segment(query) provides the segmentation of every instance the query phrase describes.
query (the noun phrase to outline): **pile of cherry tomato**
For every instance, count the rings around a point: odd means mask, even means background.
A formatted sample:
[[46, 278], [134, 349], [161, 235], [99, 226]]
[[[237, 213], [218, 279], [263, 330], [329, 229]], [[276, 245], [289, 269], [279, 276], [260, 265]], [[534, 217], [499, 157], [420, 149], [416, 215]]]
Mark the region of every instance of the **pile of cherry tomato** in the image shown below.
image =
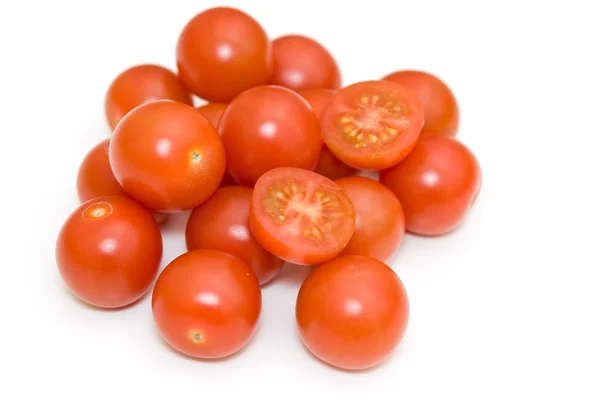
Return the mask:
[[[425, 236], [443, 235], [457, 228], [476, 199], [481, 185], [481, 171], [472, 151], [455, 139], [459, 123], [459, 112], [455, 98], [445, 83], [431, 74], [418, 71], [399, 71], [380, 79], [342, 86], [339, 68], [331, 54], [320, 43], [303, 36], [290, 35], [271, 40], [256, 20], [235, 8], [213, 8], [198, 14], [183, 28], [176, 47], [177, 73], [156, 65], [138, 65], [118, 75], [107, 90], [105, 112], [113, 134], [90, 151], [81, 164], [76, 188], [82, 204], [65, 222], [58, 236], [56, 252], [58, 268], [67, 286], [80, 299], [96, 307], [119, 308], [132, 304], [152, 288], [152, 312], [157, 326], [165, 341], [184, 354], [203, 359], [225, 357], [243, 348], [253, 335], [261, 312], [261, 286], [276, 278], [284, 263], [315, 266], [299, 290], [296, 307], [297, 325], [302, 341], [316, 357], [343, 369], [363, 369], [378, 364], [398, 346], [407, 326], [410, 305], [403, 283], [385, 261], [398, 249], [406, 231]], [[160, 227], [171, 213], [191, 210], [185, 234], [188, 251], [175, 259], [159, 274], [163, 249]], [[358, 174], [363, 170], [379, 171], [379, 181]], [[208, 103], [194, 108], [194, 95]]]

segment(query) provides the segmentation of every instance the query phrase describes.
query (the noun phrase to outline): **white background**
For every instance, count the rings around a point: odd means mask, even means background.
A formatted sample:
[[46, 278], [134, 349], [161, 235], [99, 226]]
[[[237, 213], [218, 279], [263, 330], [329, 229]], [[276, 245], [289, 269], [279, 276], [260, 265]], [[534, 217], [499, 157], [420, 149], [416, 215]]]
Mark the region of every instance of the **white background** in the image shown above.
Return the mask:
[[[73, 299], [59, 279], [54, 258], [55, 239], [62, 222], [77, 205], [75, 182], [78, 165], [89, 148], [110, 134], [103, 113], [103, 95], [112, 78], [132, 64], [151, 62], [175, 68], [175, 44], [181, 28], [199, 10], [222, 3], [210, 1], [4, 1], [0, 7], [0, 126], [2, 238], [0, 341], [0, 399], [14, 399], [33, 394], [71, 399], [122, 398], [218, 399], [228, 394], [282, 399], [301, 397], [382, 399], [467, 399], [600, 398], [600, 282], [599, 235], [600, 27], [593, 1], [351, 1], [229, 1], [257, 18], [272, 38], [287, 33], [302, 33], [318, 39], [334, 54], [342, 69], [344, 84], [378, 78], [399, 68], [428, 69], [446, 80], [457, 96], [463, 114], [459, 136], [480, 158], [484, 180], [481, 196], [463, 228], [447, 237], [428, 239], [409, 236], [390, 263], [406, 285], [411, 301], [411, 320], [403, 344], [384, 365], [362, 373], [342, 373], [315, 360], [303, 347], [296, 333], [294, 316], [295, 296], [306, 270], [286, 267], [279, 279], [264, 289], [264, 305], [259, 328], [249, 347], [233, 358], [216, 362], [193, 361], [170, 350], [154, 331], [149, 296], [133, 307], [119, 312], [94, 310]], [[166, 228], [163, 266], [184, 250], [183, 220]]]

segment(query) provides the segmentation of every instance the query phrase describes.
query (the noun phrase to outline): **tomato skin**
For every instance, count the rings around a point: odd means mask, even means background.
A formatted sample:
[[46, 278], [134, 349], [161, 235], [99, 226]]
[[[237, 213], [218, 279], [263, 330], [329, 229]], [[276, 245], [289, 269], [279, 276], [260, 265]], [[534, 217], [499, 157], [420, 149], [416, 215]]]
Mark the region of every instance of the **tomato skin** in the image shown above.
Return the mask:
[[191, 209], [201, 204], [211, 196], [220, 184], [225, 171], [225, 153], [222, 142], [213, 126], [194, 108], [180, 103], [169, 101], [158, 101], [139, 106], [128, 114], [119, 124], [113, 134], [109, 147], [109, 158], [112, 170], [118, 182], [129, 195], [150, 209], [163, 212], [174, 212]]
[[249, 90], [236, 97], [226, 109], [219, 123], [219, 131], [226, 149], [227, 171], [240, 185], [253, 186], [261, 175], [270, 170], [280, 167], [294, 167], [312, 170], [317, 165], [322, 145], [319, 122], [307, 102], [296, 93], [286, 88], [275, 86], [261, 86]]
[[315, 268], [304, 281], [299, 292], [296, 305], [296, 319], [302, 341], [313, 354], [322, 360], [339, 368], [354, 370], [369, 368], [381, 362], [397, 347], [405, 332], [409, 317], [409, 300], [404, 286], [394, 271], [385, 264], [375, 259], [362, 256], [343, 256], [330, 261]]
[[[332, 180], [335, 180], [343, 177], [352, 175], [357, 172], [355, 169], [343, 163], [328, 149], [326, 145], [323, 145], [318, 163], [314, 170], [316, 172]], [[316, 89], [311, 89], [299, 92], [302, 97], [307, 100], [316, 115], [319, 116], [323, 110], [331, 101], [335, 92], [334, 90], [318, 88]]]
[[160, 231], [150, 212], [128, 198], [120, 196], [105, 196], [90, 200], [82, 204], [71, 214], [63, 225], [58, 236], [56, 247], [56, 258], [59, 271], [68, 288], [80, 299], [94, 306], [106, 308], [116, 308], [128, 305], [136, 301], [148, 291], [158, 271], [162, 255], [162, 240]]
[[377, 181], [359, 176], [341, 178], [335, 181], [350, 198], [356, 211], [356, 225], [354, 234], [340, 255], [359, 255], [372, 257], [384, 262], [393, 254], [403, 240], [405, 229], [405, 218], [402, 205], [392, 191]]
[[190, 20], [181, 33], [177, 45], [177, 64], [179, 75], [189, 90], [204, 99], [213, 102], [228, 102], [240, 93], [253, 87], [266, 84], [272, 72], [271, 44], [263, 28], [250, 16], [237, 9], [222, 7], [203, 11]]
[[225, 357], [238, 351], [246, 345], [255, 331], [261, 310], [262, 304], [260, 287], [250, 267], [234, 256], [219, 251], [203, 249], [185, 253], [174, 260], [162, 271], [155, 285], [152, 298], [152, 309], [155, 322], [162, 336], [166, 342], [179, 351], [192, 357], [210, 359]]
[[121, 119], [130, 111], [139, 105], [152, 101], [163, 99], [177, 101], [192, 106], [193, 101], [191, 96], [177, 75], [171, 71], [161, 66], [146, 64], [132, 67], [119, 74], [110, 85], [105, 98], [105, 112], [108, 123], [113, 130]]
[[467, 147], [453, 138], [433, 135], [422, 135], [413, 151], [402, 163], [380, 173], [380, 181], [394, 192], [404, 207], [406, 219], [406, 229], [413, 233], [426, 236], [442, 235], [456, 229], [466, 215], [478, 194], [481, 184], [481, 172], [477, 159]]
[[216, 129], [218, 126], [219, 121], [224, 111], [227, 106], [227, 103], [222, 103], [208, 103], [197, 108], [197, 110], [201, 112], [209, 121]]
[[239, 258], [252, 268], [255, 275], [261, 285], [267, 283], [277, 275], [283, 266], [284, 261], [269, 253], [260, 246], [252, 234], [248, 223], [250, 204], [252, 196], [252, 189], [239, 186], [219, 188], [210, 199], [198, 208], [194, 209], [188, 220], [186, 230], [186, 241], [188, 250], [203, 249], [210, 249], [222, 251], [233, 255]]
[[332, 101], [321, 113], [320, 118], [323, 139], [334, 155], [346, 164], [358, 169], [379, 170], [393, 166], [406, 157], [415, 145], [424, 123], [423, 108], [415, 94], [401, 85], [387, 81], [364, 81], [342, 88], [336, 92]]
[[[84, 202], [97, 197], [108, 196], [128, 196], [124, 189], [120, 186], [115, 177], [110, 166], [108, 154], [109, 142], [109, 138], [98, 144], [90, 150], [82, 162], [79, 169], [77, 179], [77, 191], [80, 202]], [[158, 225], [164, 224], [168, 219], [168, 214], [151, 211]]]
[[444, 82], [434, 75], [422, 71], [407, 70], [395, 72], [385, 77], [383, 79], [401, 84], [414, 92], [421, 102], [424, 108], [425, 120], [423, 131], [435, 132], [437, 134], [444, 136], [456, 136], [459, 124], [459, 108], [454, 95], [450, 89]]
[[341, 78], [339, 68], [333, 57], [321, 44], [310, 38], [298, 35], [286, 35], [273, 40], [273, 74], [270, 81], [271, 84], [282, 86], [298, 91], [320, 88], [327, 89], [338, 89], [341, 84]]
[[[348, 242], [354, 231], [355, 223], [355, 211], [349, 198], [333, 181], [311, 171], [295, 168], [278, 168], [268, 172], [261, 177], [254, 188], [250, 209], [249, 224], [253, 235], [264, 249], [285, 261], [299, 265], [314, 265], [324, 262], [333, 258], [341, 252]], [[296, 186], [303, 185], [306, 195], [302, 200], [302, 204], [305, 208], [310, 200], [311, 207], [319, 203], [320, 213], [327, 206], [315, 199], [317, 191], [324, 191], [324, 198], [334, 199], [333, 213], [340, 215], [334, 216], [325, 214], [325, 217], [330, 217], [329, 222], [333, 226], [329, 228], [327, 240], [312, 240], [305, 236], [303, 227], [298, 228], [293, 225], [278, 225], [274, 217], [269, 214], [265, 204], [277, 182], [293, 180]]]

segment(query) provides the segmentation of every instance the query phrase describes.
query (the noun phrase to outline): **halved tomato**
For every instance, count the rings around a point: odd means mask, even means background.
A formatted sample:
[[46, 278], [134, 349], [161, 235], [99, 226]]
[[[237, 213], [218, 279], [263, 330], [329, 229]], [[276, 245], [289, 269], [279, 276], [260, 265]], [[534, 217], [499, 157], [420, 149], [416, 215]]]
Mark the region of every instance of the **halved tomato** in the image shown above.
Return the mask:
[[387, 81], [367, 81], [354, 84], [337, 91], [332, 101], [320, 114], [323, 139], [331, 151], [343, 162], [356, 168], [372, 170], [379, 170], [393, 166], [406, 157], [415, 145], [424, 123], [424, 113], [422, 105], [414, 93], [401, 85]]
[[355, 210], [350, 199], [340, 187], [329, 179], [311, 171], [297, 168], [288, 168], [284, 167], [271, 170], [260, 177], [254, 188], [250, 210], [249, 223], [253, 234], [257, 240], [267, 251], [288, 262], [303, 265], [319, 264], [333, 258], [342, 251], [355, 231]]

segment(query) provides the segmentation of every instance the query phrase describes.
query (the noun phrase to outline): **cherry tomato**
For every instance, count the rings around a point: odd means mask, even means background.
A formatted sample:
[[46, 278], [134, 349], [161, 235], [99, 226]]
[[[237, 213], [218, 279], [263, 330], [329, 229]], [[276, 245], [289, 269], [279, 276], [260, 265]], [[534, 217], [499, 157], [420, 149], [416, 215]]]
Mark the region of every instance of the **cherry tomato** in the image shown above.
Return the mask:
[[213, 8], [196, 15], [186, 26], [180, 35], [177, 47], [177, 65], [180, 76], [188, 89], [200, 97], [209, 101], [228, 102], [242, 92], [255, 86], [266, 84], [272, 72], [271, 47], [269, 40], [264, 30], [253, 18], [239, 10], [231, 8]]
[[219, 185], [223, 177], [225, 166], [225, 153], [222, 142], [211, 123], [192, 107], [172, 101], [158, 101], [139, 106], [128, 114], [119, 124], [113, 134], [109, 148], [109, 159], [115, 177], [128, 194], [150, 209], [165, 212], [174, 212], [193, 208], [201, 204], [211, 196]]
[[274, 86], [264, 86], [250, 89], [234, 99], [226, 109], [219, 123], [219, 131], [224, 143], [227, 155], [227, 171], [240, 185], [253, 186], [260, 176], [272, 169], [279, 167], [294, 167], [312, 170], [317, 164], [322, 145], [319, 122], [309, 105], [301, 96], [286, 88]]
[[[117, 195], [120, 196], [128, 196], [127, 194], [117, 181], [111, 169], [108, 156], [109, 140], [108, 138], [94, 147], [85, 157], [79, 169], [77, 180], [77, 189], [79, 200], [84, 202], [97, 197]], [[157, 223], [162, 224], [168, 220], [168, 214], [153, 211], [152, 213]]]
[[356, 225], [354, 234], [348, 244], [340, 254], [345, 255], [360, 255], [372, 257], [385, 262], [399, 246], [404, 236], [405, 228], [405, 218], [402, 205], [392, 191], [382, 184], [374, 180], [358, 176], [341, 178], [336, 182], [350, 198], [356, 211]]
[[475, 200], [481, 185], [481, 174], [478, 161], [468, 148], [454, 139], [442, 136], [422, 135], [415, 148], [405, 160], [396, 166], [381, 172], [380, 181], [394, 192], [403, 206], [406, 217], [406, 229], [414, 233], [428, 236], [445, 234], [455, 229], [463, 219]]
[[219, 121], [224, 111], [227, 106], [227, 103], [208, 103], [197, 108], [209, 121], [216, 129]]
[[350, 199], [333, 181], [311, 171], [295, 168], [277, 168], [266, 173], [257, 182], [253, 192], [249, 222], [253, 234], [263, 248], [286, 261], [296, 264], [305, 265], [318, 264], [334, 257], [341, 252], [348, 242], [354, 231], [356, 214]]
[[164, 99], [181, 102], [192, 106], [193, 101], [191, 96], [177, 75], [166, 68], [156, 65], [139, 65], [126, 70], [116, 77], [108, 89], [105, 100], [105, 113], [110, 126], [113, 130], [120, 120], [130, 111], [139, 105], [152, 101]]
[[425, 115], [423, 131], [435, 132], [437, 134], [445, 136], [456, 136], [459, 123], [459, 109], [455, 98], [452, 92], [446, 84], [436, 76], [425, 72], [408, 70], [401, 71], [388, 75], [384, 79], [401, 84], [414, 92], [423, 106]]
[[382, 262], [372, 258], [361, 256], [343, 256], [335, 259], [319, 266], [312, 271], [302, 285], [298, 295], [296, 307], [296, 318], [301, 338], [306, 346], [315, 356], [328, 363], [340, 368], [356, 370], [368, 368], [381, 362], [397, 347], [405, 332], [409, 317], [409, 303], [406, 291], [401, 281], [392, 269]]
[[[340, 161], [327, 147], [326, 145], [323, 145], [318, 163], [314, 170], [316, 172], [328, 178], [333, 180], [352, 175], [356, 173], [356, 169], [349, 166]], [[333, 98], [335, 91], [326, 89], [312, 89], [298, 93], [308, 101], [316, 115], [319, 116], [325, 107], [330, 103]]]
[[381, 169], [390, 167], [406, 157], [415, 144], [423, 125], [423, 109], [419, 101], [413, 93], [402, 86], [389, 81], [368, 81], [351, 85], [337, 91], [332, 101], [321, 114], [322, 133], [325, 142], [334, 155], [347, 164], [360, 169]]
[[287, 87], [296, 91], [319, 88], [330, 89], [336, 89], [340, 87], [341, 81], [340, 73], [337, 63], [329, 52], [319, 43], [305, 36], [293, 35], [279, 37], [273, 41], [273, 75], [270, 80], [271, 84]]
[[84, 203], [72, 213], [61, 228], [56, 244], [56, 259], [60, 274], [71, 291], [82, 300], [95, 306], [107, 308], [115, 308], [128, 305], [139, 299], [150, 287], [158, 271], [162, 255], [162, 240], [160, 231], [150, 212], [128, 198], [120, 196], [107, 196], [93, 199]]
[[239, 258], [251, 267], [260, 284], [265, 284], [276, 276], [283, 266], [283, 261], [269, 253], [260, 246], [252, 234], [248, 223], [250, 204], [252, 196], [252, 189], [239, 186], [220, 188], [208, 201], [192, 212], [188, 220], [186, 230], [186, 240], [188, 250], [203, 249], [210, 249], [219, 250], [233, 255]]
[[223, 252], [212, 250], [195, 250], [179, 256], [166, 267], [160, 275], [153, 290], [152, 307], [154, 319], [163, 338], [172, 346], [181, 352], [193, 357], [209, 359], [225, 357], [236, 352], [246, 345], [255, 331], [261, 310], [261, 293], [259, 285], [250, 267], [236, 257]]

